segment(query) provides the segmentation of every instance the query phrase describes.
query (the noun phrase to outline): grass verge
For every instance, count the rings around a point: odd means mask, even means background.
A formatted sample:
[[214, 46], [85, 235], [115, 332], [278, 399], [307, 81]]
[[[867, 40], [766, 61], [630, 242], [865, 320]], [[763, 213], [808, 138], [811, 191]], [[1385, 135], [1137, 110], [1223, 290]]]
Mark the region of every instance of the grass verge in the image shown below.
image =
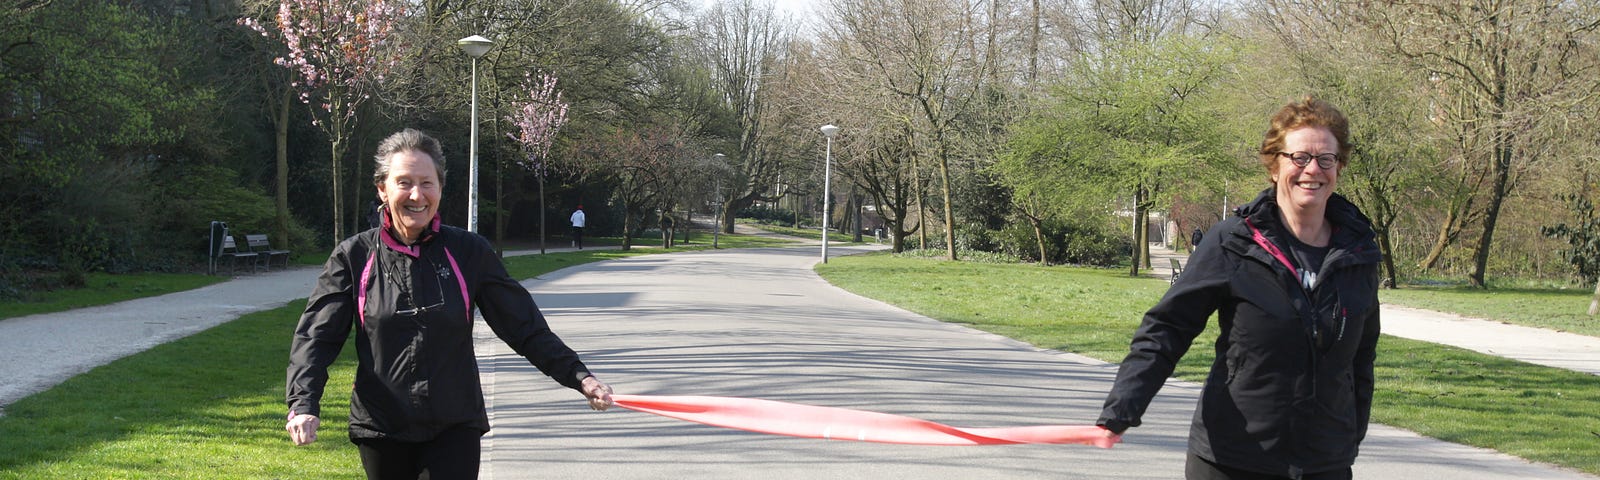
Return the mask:
[[1487, 290], [1464, 287], [1418, 287], [1408, 286], [1404, 288], [1380, 291], [1381, 300], [1386, 303], [1453, 313], [1471, 317], [1491, 319], [1519, 325], [1542, 328], [1600, 337], [1600, 320], [1586, 314], [1593, 295], [1592, 289], [1522, 288], [1496, 288]]
[[[1161, 279], [1129, 278], [1120, 270], [952, 262], [870, 254], [838, 258], [816, 267], [820, 274], [835, 285], [939, 320], [963, 324], [1047, 348], [1082, 354], [1110, 362], [1120, 362], [1144, 311], [1153, 306], [1169, 286]], [[1600, 474], [1600, 450], [1593, 447], [1600, 432], [1600, 384], [1593, 376], [1499, 358], [1452, 347], [1386, 336], [1381, 339], [1373, 421], [1408, 429], [1439, 439], [1493, 449], [1532, 460]], [[1213, 358], [1214, 321], [1181, 362], [1176, 375], [1187, 380], [1201, 382]]]
[[[802, 229], [772, 224], [759, 223], [740, 219], [740, 223], [744, 223], [757, 228], [774, 233], [784, 235], [815, 240], [820, 240], [821, 235], [816, 229]], [[852, 243], [853, 238], [851, 235], [837, 232], [830, 232], [828, 236], [831, 242], [848, 243]], [[869, 236], [863, 236], [863, 239], [870, 238]]]
[[127, 300], [193, 289], [225, 281], [229, 277], [196, 274], [148, 273], [114, 275], [103, 273], [91, 273], [86, 276], [84, 288], [58, 290], [35, 293], [29, 301], [10, 302], [0, 303], [0, 320], [8, 318], [110, 304]]
[[[320, 440], [308, 447], [293, 448], [284, 432], [283, 376], [288, 342], [304, 302], [298, 301], [278, 309], [251, 314], [194, 335], [112, 362], [8, 406], [0, 422], [0, 478], [346, 478], [361, 470], [355, 449], [343, 436], [346, 426], [344, 415], [327, 415]], [[330, 385], [347, 385], [353, 382], [354, 355], [344, 355], [331, 371]], [[324, 402], [329, 412], [348, 412], [348, 395], [329, 395]]]

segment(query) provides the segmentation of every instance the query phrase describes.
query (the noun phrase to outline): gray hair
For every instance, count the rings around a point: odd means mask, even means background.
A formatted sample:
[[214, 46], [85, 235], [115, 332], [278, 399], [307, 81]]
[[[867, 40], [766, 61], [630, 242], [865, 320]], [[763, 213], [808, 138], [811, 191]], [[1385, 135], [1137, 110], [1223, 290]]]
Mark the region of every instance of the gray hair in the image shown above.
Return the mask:
[[445, 159], [439, 141], [420, 131], [409, 127], [386, 138], [378, 145], [375, 157], [374, 180], [376, 184], [382, 184], [390, 174], [390, 157], [394, 154], [413, 150], [426, 154], [432, 158], [438, 174], [440, 184], [444, 184], [446, 171]]

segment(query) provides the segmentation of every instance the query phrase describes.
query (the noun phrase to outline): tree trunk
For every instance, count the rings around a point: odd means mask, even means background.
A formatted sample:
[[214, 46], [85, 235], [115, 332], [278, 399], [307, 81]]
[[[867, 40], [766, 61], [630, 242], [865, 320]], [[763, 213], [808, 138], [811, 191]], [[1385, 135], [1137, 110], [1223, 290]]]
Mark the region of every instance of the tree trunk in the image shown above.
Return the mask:
[[340, 160], [340, 147], [343, 139], [336, 134], [330, 142], [331, 153], [333, 211], [334, 217], [333, 244], [338, 245], [345, 237], [343, 194], [343, 181]]
[[1595, 292], [1587, 313], [1591, 316], [1595, 316], [1600, 313], [1600, 281], [1597, 281]]
[[539, 198], [539, 246], [541, 255], [545, 253], [547, 238], [546, 226], [547, 222], [546, 217], [546, 212], [545, 193], [544, 189], [545, 183], [545, 175], [543, 172], [542, 164], [538, 174]]
[[1034, 231], [1039, 251], [1039, 264], [1042, 266], [1049, 266], [1046, 246], [1042, 232], [1042, 220], [1031, 215], [1026, 217], [1029, 221]]
[[276, 166], [275, 206], [276, 210], [277, 232], [282, 248], [292, 249], [292, 240], [289, 232], [290, 216], [287, 185], [288, 179], [287, 143], [289, 111], [293, 105], [294, 89], [285, 87], [277, 109], [275, 130]]
[[632, 209], [625, 205], [624, 206], [624, 224], [622, 229], [623, 239], [621, 250], [626, 251], [631, 250], [633, 216]]
[[1480, 237], [1474, 257], [1474, 269], [1469, 278], [1470, 285], [1477, 288], [1487, 288], [1485, 273], [1496, 224], [1507, 193], [1511, 153], [1510, 148], [1504, 144], [1496, 147], [1493, 186], [1485, 214], [1483, 231]]
[[1386, 273], [1385, 279], [1381, 283], [1381, 287], [1392, 289], [1397, 288], [1397, 274], [1393, 258], [1394, 258], [1391, 238], [1385, 228], [1385, 233], [1378, 235], [1381, 249], [1383, 262]]
[[958, 260], [957, 250], [955, 241], [953, 212], [947, 154], [943, 151], [945, 147], [941, 146], [939, 169], [942, 183], [941, 191], [944, 207], [944, 221], [946, 230], [947, 254], [948, 260], [954, 261]]
[[863, 217], [862, 213], [863, 207], [863, 202], [856, 190], [857, 187], [852, 186], [850, 200], [852, 215], [852, 224], [853, 230], [852, 241], [858, 243], [862, 243]]

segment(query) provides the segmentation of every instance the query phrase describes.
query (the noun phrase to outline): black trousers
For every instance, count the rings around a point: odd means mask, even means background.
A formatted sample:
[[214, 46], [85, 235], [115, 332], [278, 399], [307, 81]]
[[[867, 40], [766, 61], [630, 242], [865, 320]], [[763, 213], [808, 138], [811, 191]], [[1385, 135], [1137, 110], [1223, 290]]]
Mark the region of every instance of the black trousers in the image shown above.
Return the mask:
[[[1247, 471], [1212, 463], [1190, 452], [1186, 459], [1185, 476], [1186, 480], [1286, 480], [1292, 477]], [[1351, 469], [1347, 468], [1340, 470], [1303, 474], [1298, 480], [1351, 480], [1353, 473]]]
[[432, 480], [477, 479], [481, 453], [481, 430], [465, 427], [455, 427], [441, 433], [431, 440], [423, 442], [406, 442], [382, 439], [353, 439], [359, 450], [364, 470], [369, 480]]
[[572, 231], [573, 245], [574, 246], [579, 249], [582, 249], [583, 245], [582, 240], [584, 227], [573, 227]]

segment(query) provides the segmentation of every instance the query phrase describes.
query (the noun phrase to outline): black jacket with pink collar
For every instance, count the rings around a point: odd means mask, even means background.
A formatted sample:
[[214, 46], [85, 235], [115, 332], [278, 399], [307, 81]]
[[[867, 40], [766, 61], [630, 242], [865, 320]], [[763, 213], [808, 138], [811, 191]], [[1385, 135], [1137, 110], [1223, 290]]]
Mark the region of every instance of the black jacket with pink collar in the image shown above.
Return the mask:
[[1145, 409], [1215, 312], [1219, 325], [1213, 362], [1191, 425], [1190, 452], [1228, 467], [1292, 477], [1352, 466], [1367, 428], [1374, 386], [1374, 362], [1379, 335], [1378, 266], [1381, 257], [1368, 218], [1339, 194], [1330, 197], [1325, 215], [1335, 229], [1315, 287], [1307, 290], [1298, 280], [1273, 188], [1208, 231], [1181, 275], [1158, 304], [1146, 313], [1108, 396], [1098, 423], [1116, 431], [1139, 424]]
[[436, 217], [420, 241], [410, 246], [399, 243], [386, 226], [359, 233], [336, 246], [314, 288], [293, 337], [287, 374], [286, 397], [290, 414], [320, 414], [320, 402], [331, 365], [354, 330], [358, 363], [352, 394], [349, 431], [351, 438], [386, 438], [404, 441], [424, 441], [444, 430], [463, 425], [483, 431], [489, 430], [473, 347], [473, 314], [476, 307], [498, 337], [547, 375], [568, 388], [579, 389], [583, 378], [591, 375], [579, 358], [550, 328], [526, 288], [510, 277], [490, 244], [480, 235], [440, 224]]

